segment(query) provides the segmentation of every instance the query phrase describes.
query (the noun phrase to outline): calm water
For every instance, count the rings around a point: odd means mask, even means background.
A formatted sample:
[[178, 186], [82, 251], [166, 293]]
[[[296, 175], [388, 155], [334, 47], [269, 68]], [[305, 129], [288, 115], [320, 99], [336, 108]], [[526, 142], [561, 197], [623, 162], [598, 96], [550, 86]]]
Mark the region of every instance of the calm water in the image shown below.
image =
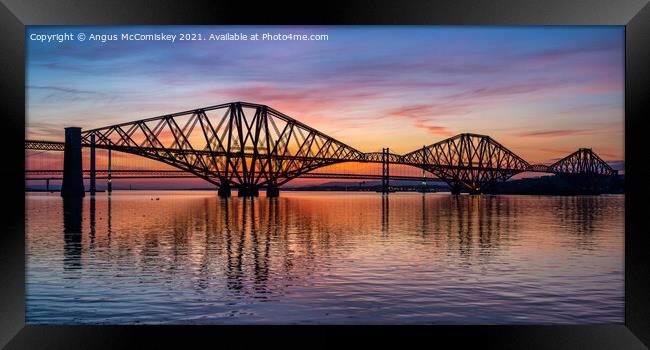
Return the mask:
[[394, 323], [459, 324], [548, 323], [622, 323], [624, 319], [624, 196], [547, 197], [541, 196], [462, 196], [455, 198], [447, 194], [394, 193], [383, 199], [378, 193], [313, 193], [281, 192], [281, 198], [219, 199], [214, 192], [160, 192], [114, 192], [110, 198], [103, 193], [78, 203], [64, 202], [57, 194], [27, 193], [27, 322], [32, 324], [113, 323], [180, 323], [197, 324], [264, 323], [343, 324]]

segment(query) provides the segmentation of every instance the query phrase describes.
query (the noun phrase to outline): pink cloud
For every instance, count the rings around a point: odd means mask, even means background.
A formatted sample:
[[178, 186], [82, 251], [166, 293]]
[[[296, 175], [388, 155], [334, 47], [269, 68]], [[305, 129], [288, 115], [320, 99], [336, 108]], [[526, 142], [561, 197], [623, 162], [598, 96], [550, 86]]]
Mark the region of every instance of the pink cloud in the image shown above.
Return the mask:
[[538, 82], [531, 82], [507, 85], [483, 87], [468, 89], [465, 91], [447, 96], [447, 99], [453, 100], [460, 99], [471, 99], [493, 97], [505, 97], [513, 95], [520, 95], [538, 91], [549, 87], [549, 82], [536, 81]]
[[584, 132], [580, 130], [539, 130], [537, 131], [532, 131], [520, 133], [519, 132], [518, 136], [525, 137], [556, 137], [572, 135], [578, 134]]
[[413, 127], [424, 129], [431, 133], [440, 135], [449, 136], [453, 135], [453, 132], [444, 127], [435, 125], [429, 125], [426, 123], [434, 120], [434, 116], [449, 115], [460, 115], [470, 113], [466, 104], [440, 104], [430, 105], [422, 104], [420, 105], [408, 105], [388, 112], [388, 115], [413, 121]]
[[600, 81], [602, 82], [596, 82], [589, 84], [577, 87], [576, 91], [581, 93], [594, 94], [607, 93], [616, 92], [620, 92], [621, 90], [622, 83], [608, 82]]
[[455, 134], [454, 133], [441, 126], [435, 126], [420, 124], [415, 124], [414, 126], [418, 128], [424, 129], [430, 132], [430, 133], [447, 136], [452, 136]]

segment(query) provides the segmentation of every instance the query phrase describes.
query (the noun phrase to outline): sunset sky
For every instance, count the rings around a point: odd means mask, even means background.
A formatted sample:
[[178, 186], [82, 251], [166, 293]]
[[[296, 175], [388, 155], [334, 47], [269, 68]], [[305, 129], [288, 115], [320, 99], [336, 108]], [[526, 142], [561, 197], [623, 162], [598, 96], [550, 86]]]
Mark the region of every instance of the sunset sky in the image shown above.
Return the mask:
[[[362, 151], [379, 151], [386, 146], [396, 153], [405, 153], [462, 132], [470, 132], [489, 135], [531, 163], [547, 163], [563, 157], [581, 147], [590, 147], [605, 160], [622, 164], [624, 157], [623, 93], [624, 85], [624, 27], [457, 27], [435, 26], [353, 27], [28, 27], [27, 34], [27, 139], [63, 140], [64, 126], [92, 128], [238, 100], [266, 104]], [[91, 41], [41, 42], [29, 40], [30, 34], [51, 34], [64, 32], [92, 34], [149, 33], [289, 33], [328, 34], [328, 41], [203, 41], [197, 42], [131, 41], [95, 42]]]

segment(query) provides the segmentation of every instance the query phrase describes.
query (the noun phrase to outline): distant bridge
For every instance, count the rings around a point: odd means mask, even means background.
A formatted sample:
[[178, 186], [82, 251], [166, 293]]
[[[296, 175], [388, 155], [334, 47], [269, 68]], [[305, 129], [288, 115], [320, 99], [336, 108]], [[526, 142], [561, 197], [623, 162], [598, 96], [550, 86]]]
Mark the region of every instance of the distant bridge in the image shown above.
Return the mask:
[[[182, 179], [196, 178], [196, 176], [185, 171], [181, 170], [153, 170], [127, 169], [117, 170], [99, 169], [95, 171], [95, 179], [108, 179], [110, 173], [110, 178], [115, 179], [169, 179], [173, 178]], [[382, 180], [382, 175], [372, 174], [355, 174], [333, 173], [320, 172], [316, 173], [308, 173], [301, 175], [301, 178], [318, 179], [340, 179], [363, 180]], [[30, 176], [27, 180], [60, 180], [65, 172], [61, 169], [33, 169], [24, 171]], [[420, 181], [424, 178], [420, 176], [389, 175], [390, 180], [399, 180]], [[83, 174], [84, 179], [90, 179], [91, 170], [84, 170]], [[435, 180], [433, 177], [426, 180]]]
[[[268, 196], [278, 195], [278, 187], [298, 177], [322, 177], [313, 170], [345, 162], [382, 163], [382, 178], [386, 192], [390, 175], [389, 164], [402, 164], [422, 169], [448, 184], [455, 194], [463, 188], [474, 194], [487, 191], [497, 183], [523, 172], [541, 172], [561, 175], [606, 176], [618, 174], [589, 148], [582, 148], [551, 165], [531, 164], [488, 136], [468, 133], [460, 134], [403, 155], [393, 154], [386, 148], [381, 152], [365, 153], [320, 132], [268, 106], [243, 102], [235, 102], [113, 125], [90, 130], [81, 131], [79, 146], [91, 148], [91, 191], [94, 191], [94, 182], [97, 172], [94, 168], [94, 149], [101, 149], [128, 153], [155, 160], [172, 166], [181, 172], [201, 178], [219, 187], [219, 195], [230, 196], [230, 188], [238, 188], [240, 196], [257, 195], [259, 188], [266, 188]], [[67, 151], [65, 142], [25, 140], [25, 149], [48, 151]], [[330, 177], [351, 178], [350, 175], [333, 173]], [[107, 169], [109, 179], [112, 172]]]

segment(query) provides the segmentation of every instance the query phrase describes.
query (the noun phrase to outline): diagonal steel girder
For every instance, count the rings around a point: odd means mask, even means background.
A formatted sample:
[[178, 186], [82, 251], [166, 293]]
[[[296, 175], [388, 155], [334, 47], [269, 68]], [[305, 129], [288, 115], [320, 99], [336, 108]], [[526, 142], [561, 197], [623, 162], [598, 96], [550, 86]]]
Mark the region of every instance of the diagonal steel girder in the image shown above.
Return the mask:
[[[468, 133], [460, 134], [403, 155], [379, 152], [363, 153], [296, 120], [268, 106], [244, 102], [234, 102], [87, 130], [82, 133], [82, 145], [91, 147], [91, 135], [95, 135], [95, 147], [130, 153], [159, 161], [191, 173], [221, 187], [242, 187], [279, 186], [303, 174], [325, 166], [345, 162], [405, 164], [423, 169], [456, 188], [463, 187], [471, 191], [480, 191], [523, 171], [532, 171], [558, 173], [577, 173], [614, 174], [614, 170], [589, 149], [581, 149], [551, 165], [532, 165], [488, 136]], [[26, 148], [45, 148], [50, 146], [31, 142]]]
[[604, 161], [589, 148], [581, 148], [549, 166], [550, 171], [556, 174], [601, 175], [608, 176], [617, 175], [618, 171], [614, 170], [611, 166]]
[[423, 169], [430, 172], [454, 188], [464, 187], [471, 191], [480, 191], [499, 181], [504, 181], [516, 174], [527, 170], [529, 166], [527, 162], [488, 136], [468, 133], [463, 133], [403, 155], [404, 162]]
[[91, 135], [95, 135], [95, 147], [130, 153], [159, 161], [192, 173], [216, 185], [226, 187], [241, 187], [278, 186], [316, 168], [347, 161], [363, 161], [365, 154], [298, 121], [267, 106], [244, 102], [235, 102], [89, 130], [82, 132], [82, 144], [90, 147]]

